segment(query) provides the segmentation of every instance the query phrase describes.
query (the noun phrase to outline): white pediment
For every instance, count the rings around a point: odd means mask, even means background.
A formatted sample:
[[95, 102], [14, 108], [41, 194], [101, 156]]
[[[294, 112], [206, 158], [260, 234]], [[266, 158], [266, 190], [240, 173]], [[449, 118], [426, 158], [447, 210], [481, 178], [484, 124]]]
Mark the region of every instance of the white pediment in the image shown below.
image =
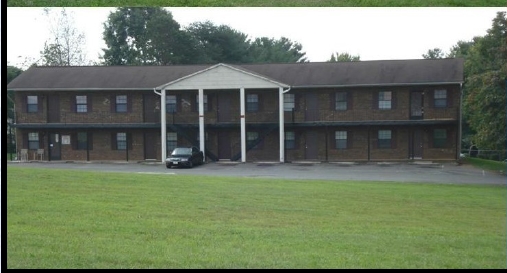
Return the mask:
[[198, 89], [229, 89], [252, 88], [269, 88], [290, 87], [287, 85], [241, 69], [224, 64], [218, 64], [209, 68], [184, 77], [168, 83], [164, 85], [157, 87], [157, 89], [175, 90]]

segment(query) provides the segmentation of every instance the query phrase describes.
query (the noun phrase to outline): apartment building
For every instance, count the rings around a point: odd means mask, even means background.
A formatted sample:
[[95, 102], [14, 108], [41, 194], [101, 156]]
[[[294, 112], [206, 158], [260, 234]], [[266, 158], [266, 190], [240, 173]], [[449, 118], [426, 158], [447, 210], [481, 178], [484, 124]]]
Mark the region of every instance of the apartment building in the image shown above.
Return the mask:
[[8, 85], [8, 90], [15, 90], [15, 123], [18, 151], [23, 151], [28, 159], [75, 161], [163, 161], [175, 146], [196, 146], [205, 152], [207, 161], [227, 160], [244, 162], [259, 161], [291, 162], [303, 160], [327, 162], [346, 161], [456, 160], [459, 156], [461, 137], [461, 98], [463, 78], [463, 59], [440, 59], [430, 60], [406, 60], [265, 64], [239, 64], [151, 66], [30, 67]]

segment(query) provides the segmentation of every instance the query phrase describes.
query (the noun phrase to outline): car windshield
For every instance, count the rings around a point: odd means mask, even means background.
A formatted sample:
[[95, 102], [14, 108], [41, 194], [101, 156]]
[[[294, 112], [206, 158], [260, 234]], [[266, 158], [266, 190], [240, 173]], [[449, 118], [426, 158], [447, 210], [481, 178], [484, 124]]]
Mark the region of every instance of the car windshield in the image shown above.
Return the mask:
[[172, 155], [191, 155], [192, 153], [192, 149], [190, 148], [175, 148], [171, 154]]

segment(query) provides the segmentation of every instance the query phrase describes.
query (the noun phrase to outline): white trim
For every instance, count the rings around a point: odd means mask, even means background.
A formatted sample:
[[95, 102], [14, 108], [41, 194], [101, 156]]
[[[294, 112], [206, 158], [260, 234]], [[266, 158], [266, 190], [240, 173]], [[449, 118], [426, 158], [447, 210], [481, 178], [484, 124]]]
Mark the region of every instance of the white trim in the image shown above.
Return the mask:
[[284, 157], [285, 147], [284, 143], [285, 139], [284, 124], [284, 93], [289, 92], [290, 88], [284, 92], [283, 88], [281, 86], [279, 89], [279, 155], [280, 163], [284, 163], [285, 161]]
[[243, 163], [246, 162], [246, 132], [245, 111], [245, 90], [242, 86], [242, 88], [240, 88], [240, 112], [241, 132], [241, 160]]
[[205, 141], [204, 122], [204, 93], [203, 89], [199, 89], [198, 91], [199, 109], [199, 130], [200, 150], [203, 152], [204, 156], [204, 162], [206, 158], [205, 151]]
[[166, 118], [166, 101], [165, 103], [166, 97], [166, 90], [162, 88], [161, 93], [161, 159], [162, 163], [164, 163], [166, 159], [167, 155], [167, 150], [166, 152], [167, 147], [167, 143]]
[[[289, 85], [282, 83], [278, 82], [260, 75], [249, 72], [223, 63], [219, 63], [203, 70], [193, 73], [170, 82], [157, 87], [155, 88], [160, 89], [164, 88], [168, 89], [172, 89], [170, 88], [166, 88], [174, 84], [183, 81], [187, 79], [206, 72], [214, 69], [218, 67], [225, 67], [238, 72], [254, 77], [281, 87], [289, 87]], [[181, 88], [176, 88], [179, 89]]]

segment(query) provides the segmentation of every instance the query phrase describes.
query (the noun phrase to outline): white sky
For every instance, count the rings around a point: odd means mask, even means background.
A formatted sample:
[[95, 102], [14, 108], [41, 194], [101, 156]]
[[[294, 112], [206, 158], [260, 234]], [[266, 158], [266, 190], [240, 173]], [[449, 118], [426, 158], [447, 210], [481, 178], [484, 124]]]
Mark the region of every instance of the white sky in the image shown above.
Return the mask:
[[[333, 52], [347, 53], [360, 56], [361, 60], [402, 59], [420, 59], [429, 49], [440, 48], [446, 52], [460, 40], [469, 41], [475, 36], [484, 36], [491, 25], [498, 11], [507, 11], [507, 7], [481, 8], [314, 8], [307, 7], [293, 8], [197, 8], [169, 7], [173, 17], [182, 27], [194, 22], [209, 20], [218, 25], [225, 24], [247, 35], [252, 39], [259, 37], [279, 38], [286, 37], [294, 42], [299, 42], [308, 59], [313, 62], [322, 62], [328, 60]], [[45, 42], [49, 38], [48, 24], [42, 8], [21, 8], [7, 7], [7, 64], [20, 66], [25, 58], [38, 59]], [[105, 45], [102, 37], [103, 25], [113, 8], [82, 8], [66, 8], [74, 17], [77, 28], [85, 33], [88, 59], [97, 61]]]

